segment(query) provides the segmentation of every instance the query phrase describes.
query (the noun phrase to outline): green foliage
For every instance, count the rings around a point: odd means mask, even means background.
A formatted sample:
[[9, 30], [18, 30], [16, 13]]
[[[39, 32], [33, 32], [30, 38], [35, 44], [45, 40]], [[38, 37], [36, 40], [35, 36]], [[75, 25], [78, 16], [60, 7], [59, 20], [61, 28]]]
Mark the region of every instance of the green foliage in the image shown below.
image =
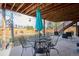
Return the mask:
[[53, 29], [53, 25], [52, 22], [50, 22], [47, 24], [47, 28], [45, 29]]
[[53, 28], [59, 28], [57, 27], [61, 24], [58, 22], [54, 22], [53, 24]]
[[53, 26], [49, 26], [45, 29], [53, 29]]
[[57, 22], [49, 22], [49, 24], [48, 24], [46, 29], [56, 29], [59, 25], [61, 23]]
[[33, 30], [34, 29], [33, 26], [27, 26], [26, 28], [29, 30]]

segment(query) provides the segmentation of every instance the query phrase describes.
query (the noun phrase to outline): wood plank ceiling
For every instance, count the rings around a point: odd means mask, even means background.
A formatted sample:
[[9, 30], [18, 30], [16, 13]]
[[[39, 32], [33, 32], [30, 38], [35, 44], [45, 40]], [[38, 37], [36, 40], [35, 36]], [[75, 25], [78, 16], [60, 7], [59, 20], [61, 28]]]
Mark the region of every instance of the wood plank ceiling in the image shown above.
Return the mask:
[[64, 4], [60, 3], [2, 3], [1, 5], [0, 3], [0, 7], [3, 8], [13, 11], [21, 13], [26, 15], [33, 16], [35, 17], [36, 11], [37, 8], [40, 7], [42, 16], [44, 20], [45, 19], [51, 21], [59, 22], [60, 21], [76, 21], [77, 20], [78, 22], [79, 16], [79, 4], [77, 3], [73, 4], [75, 3], [62, 3]]

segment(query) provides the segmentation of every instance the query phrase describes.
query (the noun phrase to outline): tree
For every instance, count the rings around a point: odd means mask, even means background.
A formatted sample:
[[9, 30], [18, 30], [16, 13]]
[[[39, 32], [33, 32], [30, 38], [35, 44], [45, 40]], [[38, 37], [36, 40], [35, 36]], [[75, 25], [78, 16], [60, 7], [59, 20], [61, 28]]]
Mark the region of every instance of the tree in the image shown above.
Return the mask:
[[34, 29], [33, 26], [27, 26], [28, 31], [29, 30], [33, 30]]
[[47, 27], [47, 29], [53, 29], [53, 23], [52, 22], [48, 22]]

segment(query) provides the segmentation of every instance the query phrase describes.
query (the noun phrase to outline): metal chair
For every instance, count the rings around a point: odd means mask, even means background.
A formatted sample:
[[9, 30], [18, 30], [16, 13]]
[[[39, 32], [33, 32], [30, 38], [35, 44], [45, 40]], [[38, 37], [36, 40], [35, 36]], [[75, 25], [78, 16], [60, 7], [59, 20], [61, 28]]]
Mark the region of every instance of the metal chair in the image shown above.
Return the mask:
[[[21, 53], [21, 57], [25, 48], [33, 47], [33, 45], [30, 42], [27, 41], [27, 39], [22, 36], [19, 38], [19, 41], [22, 46], [22, 53]], [[29, 44], [28, 44], [29, 43]]]
[[50, 38], [51, 40], [49, 44], [50, 48], [51, 49], [52, 49], [56, 50], [58, 55], [59, 55], [59, 52], [57, 48], [55, 48], [56, 44], [57, 46], [58, 40], [60, 36], [59, 35], [57, 36], [53, 36]]

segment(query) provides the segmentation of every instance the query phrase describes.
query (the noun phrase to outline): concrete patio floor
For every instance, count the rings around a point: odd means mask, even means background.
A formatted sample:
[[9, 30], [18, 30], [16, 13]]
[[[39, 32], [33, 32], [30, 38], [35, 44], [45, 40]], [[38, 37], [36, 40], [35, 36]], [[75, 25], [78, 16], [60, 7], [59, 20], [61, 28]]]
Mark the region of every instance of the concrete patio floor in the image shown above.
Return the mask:
[[[79, 42], [78, 38], [79, 39], [78, 37], [74, 37], [71, 39], [72, 38], [68, 39], [64, 39], [60, 37], [58, 42], [56, 46], [55, 46], [58, 50], [59, 51], [59, 55], [58, 55], [56, 51], [52, 49], [50, 53], [50, 56], [75, 56], [79, 56], [79, 52], [77, 52], [78, 47], [76, 47], [76, 43]], [[21, 46], [17, 46], [17, 47], [12, 48], [10, 54], [8, 55], [13, 56], [21, 56], [22, 48]], [[30, 48], [25, 49], [23, 53], [23, 56], [33, 56], [33, 48], [30, 47]], [[40, 56], [40, 54], [37, 54], [37, 56]], [[43, 53], [43, 55], [44, 55], [44, 54]]]
[[[50, 56], [79, 56], [79, 52], [77, 52], [78, 47], [76, 45], [77, 42], [79, 42], [79, 37], [74, 37], [71, 39], [72, 38], [68, 39], [65, 39], [60, 37], [58, 42], [56, 46], [54, 47], [58, 49], [59, 53], [58, 55], [57, 52], [55, 50], [51, 49]], [[0, 50], [0, 56], [21, 56], [22, 49], [21, 44], [20, 46], [16, 46], [12, 48], [8, 47], [8, 49], [3, 49], [5, 50], [1, 49]], [[32, 47], [24, 49], [23, 54], [23, 56], [33, 56], [33, 53], [34, 51]], [[40, 55], [42, 54], [37, 54], [37, 56], [44, 56], [45, 54]], [[52, 38], [53, 40], [53, 37]], [[55, 37], [54, 36], [54, 38], [55, 38]]]

